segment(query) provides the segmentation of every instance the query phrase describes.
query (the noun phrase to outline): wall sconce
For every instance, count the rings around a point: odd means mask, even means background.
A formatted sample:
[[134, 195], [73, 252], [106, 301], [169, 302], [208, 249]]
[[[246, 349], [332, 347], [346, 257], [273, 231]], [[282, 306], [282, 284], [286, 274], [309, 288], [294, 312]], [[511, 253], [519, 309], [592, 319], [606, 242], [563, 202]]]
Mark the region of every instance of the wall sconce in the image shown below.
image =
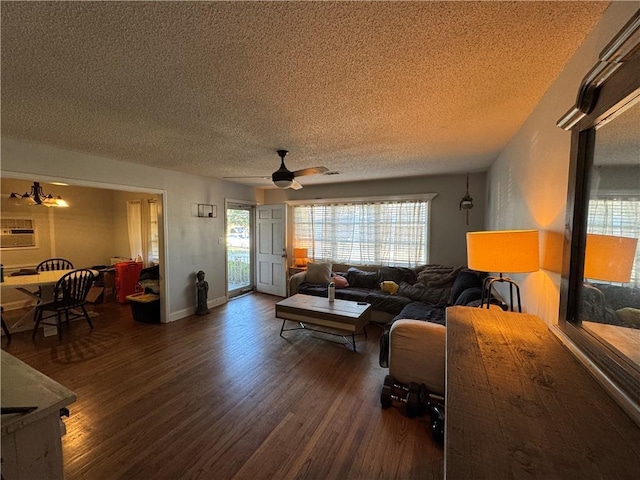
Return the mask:
[[468, 267], [474, 270], [486, 272], [498, 272], [500, 277], [488, 276], [484, 281], [480, 308], [482, 308], [486, 297], [488, 309], [490, 304], [491, 292], [496, 282], [509, 283], [510, 299], [510, 310], [514, 311], [513, 293], [514, 287], [517, 294], [518, 312], [521, 312], [520, 292], [519, 285], [509, 277], [503, 277], [503, 273], [527, 273], [539, 271], [539, 247], [537, 230], [510, 230], [508, 231], [484, 231], [467, 233], [467, 249]]
[[469, 210], [473, 208], [473, 199], [469, 193], [469, 176], [467, 173], [466, 182], [466, 193], [462, 198], [459, 205], [459, 210], [465, 210], [466, 214], [466, 225], [469, 225]]
[[45, 194], [39, 182], [34, 182], [30, 192], [22, 195], [14, 193], [10, 193], [9, 200], [15, 205], [43, 205], [47, 207], [69, 207], [68, 203], [59, 196], [54, 196], [51, 194]]
[[293, 253], [295, 265], [297, 267], [304, 267], [307, 265], [308, 257], [308, 249], [306, 248], [294, 248]]

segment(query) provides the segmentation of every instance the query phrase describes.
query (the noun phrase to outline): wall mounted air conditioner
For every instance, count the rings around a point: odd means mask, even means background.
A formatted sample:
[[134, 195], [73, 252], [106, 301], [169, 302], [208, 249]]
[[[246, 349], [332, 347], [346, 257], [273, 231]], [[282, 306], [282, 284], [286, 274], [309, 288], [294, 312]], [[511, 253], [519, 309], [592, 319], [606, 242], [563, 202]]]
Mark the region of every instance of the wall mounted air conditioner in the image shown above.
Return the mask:
[[17, 218], [2, 218], [0, 228], [0, 248], [15, 248], [36, 247], [36, 235], [34, 221], [33, 219]]

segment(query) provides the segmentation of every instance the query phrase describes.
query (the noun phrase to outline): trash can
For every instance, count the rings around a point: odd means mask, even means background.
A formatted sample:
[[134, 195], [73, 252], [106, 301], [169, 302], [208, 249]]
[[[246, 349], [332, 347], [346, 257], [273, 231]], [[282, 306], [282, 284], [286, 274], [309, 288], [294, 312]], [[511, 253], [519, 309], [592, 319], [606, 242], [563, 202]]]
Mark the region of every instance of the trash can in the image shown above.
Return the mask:
[[135, 321], [146, 323], [160, 323], [160, 297], [161, 296], [149, 293], [139, 293], [130, 295], [125, 298], [130, 302], [133, 317]]

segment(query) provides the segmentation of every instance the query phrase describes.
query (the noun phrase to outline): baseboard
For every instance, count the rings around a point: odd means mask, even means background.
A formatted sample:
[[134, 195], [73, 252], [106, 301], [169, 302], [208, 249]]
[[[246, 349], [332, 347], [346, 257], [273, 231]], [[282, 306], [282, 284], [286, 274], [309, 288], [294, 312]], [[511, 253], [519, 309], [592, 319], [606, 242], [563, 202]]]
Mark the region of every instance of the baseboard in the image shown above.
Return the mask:
[[[170, 314], [169, 317], [168, 322], [173, 322], [190, 316], [195, 315], [196, 310], [195, 306], [177, 311]], [[213, 308], [225, 304], [227, 301], [227, 297], [226, 296], [208, 300], [207, 304], [208, 308]]]

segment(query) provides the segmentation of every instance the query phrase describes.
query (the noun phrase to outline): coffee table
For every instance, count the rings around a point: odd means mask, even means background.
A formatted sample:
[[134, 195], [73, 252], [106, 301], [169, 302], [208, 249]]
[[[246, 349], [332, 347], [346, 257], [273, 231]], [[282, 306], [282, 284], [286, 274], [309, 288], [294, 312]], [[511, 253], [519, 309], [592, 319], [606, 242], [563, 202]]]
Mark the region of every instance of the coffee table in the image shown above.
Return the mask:
[[[341, 336], [351, 344], [355, 353], [356, 347], [355, 334], [362, 334], [366, 336], [365, 325], [370, 321], [371, 313], [371, 304], [337, 299], [330, 303], [326, 297], [319, 297], [301, 294], [297, 294], [277, 302], [275, 308], [275, 317], [283, 320], [280, 336], [286, 331], [305, 329], [333, 335]], [[351, 342], [344, 334], [311, 328], [306, 325], [319, 326], [341, 331], [351, 334]], [[294, 328], [284, 329], [286, 321], [295, 321], [301, 326]]]

